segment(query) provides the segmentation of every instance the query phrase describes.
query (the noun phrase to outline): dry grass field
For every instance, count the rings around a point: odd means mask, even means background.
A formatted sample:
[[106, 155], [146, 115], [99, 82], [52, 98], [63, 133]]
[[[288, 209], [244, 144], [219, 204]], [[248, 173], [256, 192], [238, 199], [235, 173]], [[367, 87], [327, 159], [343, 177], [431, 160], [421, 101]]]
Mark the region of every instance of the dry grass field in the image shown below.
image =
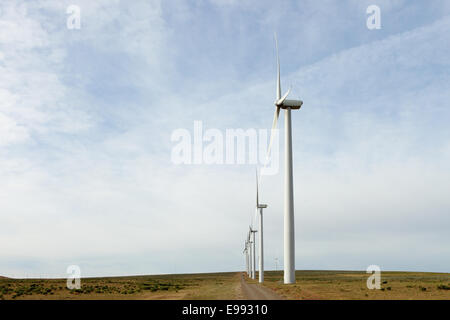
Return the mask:
[[443, 299], [450, 300], [450, 274], [446, 273], [393, 272], [386, 271], [381, 273], [381, 290], [368, 290], [366, 284], [369, 274], [364, 272], [352, 271], [296, 271], [296, 277], [297, 283], [292, 285], [286, 285], [282, 284], [283, 274], [281, 271], [276, 272], [270, 271], [265, 273], [265, 285], [288, 299], [370, 299], [387, 299], [391, 300], [400, 299], [404, 300], [413, 299]]
[[[211, 273], [207, 274], [185, 274], [119, 277], [97, 278], [82, 278], [80, 290], [67, 290], [65, 279], [16, 279], [0, 278], [0, 299], [154, 299], [222, 299], [227, 300], [244, 299], [241, 288], [241, 273]], [[364, 272], [350, 271], [296, 271], [297, 284], [285, 286], [282, 282], [282, 272], [268, 271], [265, 275], [265, 286], [287, 299], [446, 299], [450, 300], [450, 274], [438, 273], [396, 272], [382, 272], [382, 290], [367, 290], [366, 281], [369, 275]], [[246, 282], [253, 283], [257, 282], [246, 277]]]
[[117, 277], [99, 278], [81, 278], [81, 290], [69, 290], [66, 286], [66, 279], [16, 279], [0, 278], [0, 299], [116, 299], [239, 299], [240, 290], [239, 273], [216, 273], [212, 274], [186, 274], [164, 275]]

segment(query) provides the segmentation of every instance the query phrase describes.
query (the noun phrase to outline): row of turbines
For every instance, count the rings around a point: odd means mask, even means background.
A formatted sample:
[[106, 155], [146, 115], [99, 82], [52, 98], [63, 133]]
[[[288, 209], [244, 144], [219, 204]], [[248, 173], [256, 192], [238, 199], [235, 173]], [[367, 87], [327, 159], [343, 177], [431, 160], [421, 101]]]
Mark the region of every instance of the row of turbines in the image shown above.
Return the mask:
[[[270, 155], [274, 131], [277, 126], [280, 110], [283, 109], [285, 113], [285, 123], [284, 127], [285, 133], [285, 163], [284, 168], [285, 172], [284, 195], [284, 284], [295, 284], [295, 250], [294, 209], [293, 186], [292, 144], [291, 111], [300, 109], [303, 103], [301, 100], [290, 100], [285, 98], [290, 94], [291, 88], [281, 97], [280, 64], [278, 50], [278, 42], [275, 34], [275, 39], [277, 58], [277, 81], [275, 107], [275, 112], [272, 127], [271, 135], [267, 154]], [[256, 177], [256, 210], [259, 211], [259, 225], [258, 230], [254, 229], [250, 225], [245, 242], [244, 252], [246, 259], [246, 267], [248, 276], [254, 280], [256, 277], [256, 238], [255, 233], [259, 232], [259, 260], [259, 281], [261, 284], [264, 280], [264, 264], [263, 209], [267, 208], [267, 205], [259, 203], [259, 181], [257, 172]]]

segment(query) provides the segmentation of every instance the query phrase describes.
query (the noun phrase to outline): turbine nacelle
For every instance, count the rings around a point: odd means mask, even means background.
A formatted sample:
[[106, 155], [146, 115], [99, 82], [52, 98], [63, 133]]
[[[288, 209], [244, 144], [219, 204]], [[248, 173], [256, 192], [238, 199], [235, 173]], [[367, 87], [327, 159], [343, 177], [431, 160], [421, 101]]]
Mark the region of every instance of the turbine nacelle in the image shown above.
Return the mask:
[[275, 102], [275, 105], [280, 108], [283, 109], [288, 109], [286, 108], [295, 109], [300, 109], [303, 103], [303, 101], [299, 100], [295, 100], [285, 99], [281, 104], [277, 104], [277, 102]]
[[289, 89], [285, 94], [284, 96], [278, 99], [274, 102], [275, 106], [278, 108], [286, 109], [287, 108], [296, 109], [300, 109], [303, 103], [301, 100], [298, 100], [286, 99], [289, 94], [291, 90], [291, 88], [289, 88]]
[[272, 127], [272, 131], [267, 152], [267, 158], [270, 154], [271, 148], [273, 140], [273, 133], [274, 129], [276, 129], [280, 111], [282, 109], [294, 109], [292, 110], [300, 109], [303, 104], [303, 100], [296, 100], [286, 99], [289, 94], [290, 94], [291, 88], [281, 97], [281, 89], [280, 68], [280, 64], [278, 50], [278, 44], [276, 35], [275, 33], [275, 37], [277, 60], [277, 76], [276, 91], [275, 110]]

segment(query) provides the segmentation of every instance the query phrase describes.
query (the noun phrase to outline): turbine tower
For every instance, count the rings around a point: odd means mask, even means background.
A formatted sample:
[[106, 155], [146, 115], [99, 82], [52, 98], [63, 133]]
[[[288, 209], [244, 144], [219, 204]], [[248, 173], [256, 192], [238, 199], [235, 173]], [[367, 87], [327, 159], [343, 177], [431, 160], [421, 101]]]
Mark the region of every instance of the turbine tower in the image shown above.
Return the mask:
[[277, 82], [275, 106], [276, 108], [274, 116], [270, 141], [269, 143], [268, 154], [269, 156], [272, 143], [274, 130], [277, 125], [280, 109], [285, 109], [285, 174], [284, 199], [284, 284], [290, 284], [295, 283], [295, 247], [294, 224], [294, 210], [293, 187], [292, 143], [291, 114], [291, 110], [295, 110], [300, 109], [303, 103], [301, 100], [292, 100], [286, 99], [290, 92], [291, 88], [281, 97], [280, 64], [278, 50], [278, 44], [276, 34], [275, 37], [277, 56]]
[[268, 207], [267, 206], [266, 204], [260, 204], [259, 201], [258, 174], [256, 171], [256, 209], [259, 210], [259, 281], [260, 283], [264, 282], [264, 259], [263, 238], [263, 209]]
[[253, 255], [252, 250], [251, 231], [251, 227], [248, 232], [247, 239], [248, 254], [249, 270], [249, 277], [252, 278], [253, 278], [253, 267], [252, 260]]
[[248, 277], [252, 276], [251, 275], [250, 262], [250, 251], [248, 239], [246, 244], [247, 246], [246, 252], [247, 256], [247, 269]]
[[249, 273], [249, 267], [248, 250], [248, 246], [247, 241], [246, 239], [244, 248], [243, 253], [245, 254], [246, 262], [246, 271], [248, 275]]
[[256, 234], [257, 230], [252, 229], [250, 225], [249, 230], [249, 234], [252, 235], [251, 245], [252, 249], [252, 259], [251, 257], [252, 271], [251, 278], [254, 279], [256, 278], [256, 253], [255, 236], [255, 232]]

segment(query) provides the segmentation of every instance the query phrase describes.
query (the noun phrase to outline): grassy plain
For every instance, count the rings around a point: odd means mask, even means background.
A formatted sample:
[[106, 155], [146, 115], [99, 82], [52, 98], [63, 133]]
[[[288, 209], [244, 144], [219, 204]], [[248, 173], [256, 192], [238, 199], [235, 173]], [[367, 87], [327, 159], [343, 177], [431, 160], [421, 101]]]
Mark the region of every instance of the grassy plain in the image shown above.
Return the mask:
[[349, 300], [358, 299], [380, 300], [381, 299], [395, 300], [424, 299], [443, 299], [450, 300], [450, 273], [445, 273], [399, 272], [391, 272], [385, 271], [381, 273], [381, 290], [369, 290], [366, 285], [367, 280], [370, 275], [365, 272], [355, 271], [296, 271], [296, 284], [286, 285], [282, 283], [283, 275], [282, 271], [270, 271], [265, 273], [265, 281], [264, 285], [274, 290], [279, 294], [289, 299], [332, 299], [336, 300], [343, 299]]
[[[66, 279], [18, 279], [0, 278], [0, 299], [151, 299], [222, 299], [227, 300], [244, 299], [241, 289], [241, 273], [232, 272], [228, 273], [186, 274], [139, 276], [96, 278], [82, 278], [80, 290], [67, 290], [66, 285]], [[382, 272], [381, 279], [381, 290], [367, 290], [366, 282], [369, 275], [365, 272], [351, 271], [296, 271], [297, 284], [286, 285], [282, 283], [283, 271], [266, 271], [264, 285], [287, 299], [445, 299], [450, 300], [450, 273], [389, 272]], [[245, 277], [247, 282], [252, 283], [258, 282]]]
[[211, 274], [183, 274], [117, 277], [97, 278], [81, 278], [81, 290], [69, 290], [66, 286], [66, 279], [18, 279], [0, 278], [0, 299], [116, 299], [225, 299], [239, 299], [240, 290], [239, 273], [213, 273]]

